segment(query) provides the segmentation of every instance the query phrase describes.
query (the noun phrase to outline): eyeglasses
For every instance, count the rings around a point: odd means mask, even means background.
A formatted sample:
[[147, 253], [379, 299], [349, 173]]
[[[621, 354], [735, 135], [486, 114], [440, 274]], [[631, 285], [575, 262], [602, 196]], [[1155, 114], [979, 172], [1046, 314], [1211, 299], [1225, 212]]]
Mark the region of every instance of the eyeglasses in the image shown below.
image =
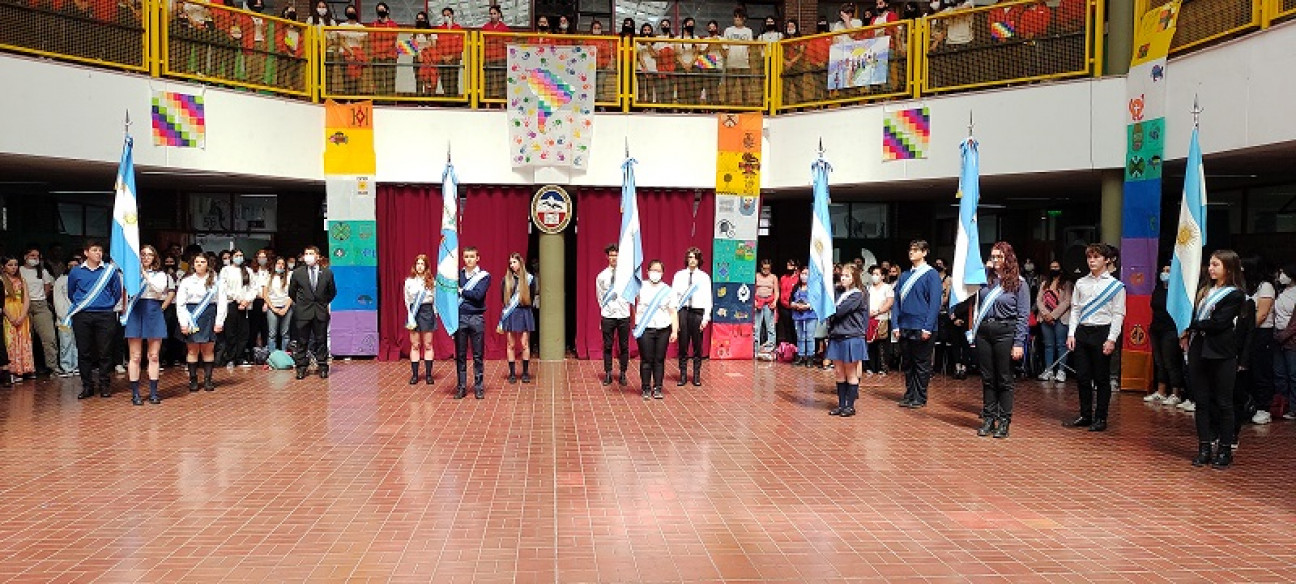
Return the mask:
[[991, 254], [990, 257], [992, 259], [1004, 259], [1005, 256], [1001, 254]]

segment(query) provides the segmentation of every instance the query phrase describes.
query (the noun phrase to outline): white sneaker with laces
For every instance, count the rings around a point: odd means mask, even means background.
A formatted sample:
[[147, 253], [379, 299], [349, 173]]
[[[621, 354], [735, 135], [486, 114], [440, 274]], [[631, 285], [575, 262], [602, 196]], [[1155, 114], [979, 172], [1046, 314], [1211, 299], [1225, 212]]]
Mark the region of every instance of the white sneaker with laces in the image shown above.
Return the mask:
[[1063, 383], [1066, 381], [1066, 372], [1062, 369], [1058, 369], [1056, 373], [1054, 378], [1056, 382]]
[[1185, 412], [1195, 412], [1195, 403], [1191, 400], [1185, 400], [1177, 407]]
[[1259, 410], [1252, 418], [1252, 423], [1259, 425], [1269, 424], [1272, 420], [1270, 412], [1266, 410]]
[[1045, 369], [1037, 378], [1039, 381], [1048, 382], [1053, 380], [1053, 371]]
[[1166, 398], [1162, 394], [1154, 392], [1144, 397], [1142, 401], [1149, 403], [1158, 403], [1163, 402]]
[[1286, 413], [1282, 416], [1284, 419], [1289, 420], [1296, 420], [1296, 410], [1294, 410]]
[[1172, 406], [1176, 406], [1182, 402], [1183, 400], [1179, 397], [1175, 395], [1171, 395], [1167, 397], [1162, 401], [1162, 405]]

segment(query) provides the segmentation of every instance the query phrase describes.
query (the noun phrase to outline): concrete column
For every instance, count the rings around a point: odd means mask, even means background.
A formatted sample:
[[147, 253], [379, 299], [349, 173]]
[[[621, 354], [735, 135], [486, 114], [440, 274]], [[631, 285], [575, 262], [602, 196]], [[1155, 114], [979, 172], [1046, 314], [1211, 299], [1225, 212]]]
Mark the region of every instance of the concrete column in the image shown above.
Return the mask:
[[1119, 246], [1122, 233], [1122, 214], [1124, 174], [1123, 169], [1109, 169], [1103, 171], [1101, 185], [1100, 227], [1099, 231], [1100, 241]]
[[556, 234], [539, 234], [539, 276], [540, 284], [539, 291], [541, 300], [539, 312], [539, 358], [543, 361], [562, 361], [565, 356], [565, 310], [566, 304], [564, 296], [565, 272], [565, 232]]
[[[1135, 0], [1107, 0], [1107, 27], [1104, 72], [1108, 75], [1123, 75], [1128, 73], [1132, 53], [1133, 35], [1136, 19], [1134, 12]], [[1097, 25], [1102, 26], [1103, 22]]]

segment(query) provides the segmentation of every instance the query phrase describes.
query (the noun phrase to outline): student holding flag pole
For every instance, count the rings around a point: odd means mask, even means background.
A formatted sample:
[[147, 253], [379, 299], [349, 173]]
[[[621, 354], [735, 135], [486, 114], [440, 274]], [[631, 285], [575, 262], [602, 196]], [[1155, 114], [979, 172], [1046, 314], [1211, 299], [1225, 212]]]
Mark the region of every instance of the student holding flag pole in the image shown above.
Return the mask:
[[972, 320], [972, 332], [982, 378], [983, 392], [983, 424], [977, 432], [978, 436], [984, 437], [993, 434], [993, 438], [1007, 438], [1013, 410], [1014, 373], [1012, 363], [1023, 358], [1028, 329], [1031, 304], [1029, 287], [1020, 273], [1014, 248], [1006, 242], [997, 242], [990, 251], [993, 279], [984, 286], [978, 294], [976, 307]]
[[464, 247], [462, 255], [464, 266], [459, 273], [458, 281], [459, 295], [457, 330], [455, 334], [457, 381], [455, 399], [463, 399], [466, 395], [467, 356], [470, 342], [473, 356], [474, 376], [474, 393], [476, 399], [484, 399], [484, 330], [485, 298], [490, 285], [490, 273], [479, 267], [479, 251], [474, 247]]
[[524, 260], [520, 254], [515, 252], [510, 255], [508, 270], [503, 279], [502, 291], [504, 303], [497, 332], [505, 334], [506, 342], [506, 356], [509, 370], [508, 383], [513, 384], [517, 383], [515, 346], [519, 344], [522, 361], [522, 383], [527, 384], [531, 382], [529, 367], [531, 349], [529, 339], [531, 332], [535, 331], [535, 319], [531, 308], [539, 299], [536, 282], [533, 276], [527, 272]]
[[160, 368], [159, 360], [162, 342], [167, 336], [167, 327], [162, 306], [171, 291], [171, 280], [161, 268], [161, 261], [155, 248], [148, 244], [140, 248], [139, 256], [144, 286], [127, 313], [125, 325], [125, 337], [128, 345], [129, 359], [127, 369], [133, 404], [138, 406], [144, 403], [139, 391], [140, 379], [140, 368], [145, 340], [147, 344], [149, 391], [149, 404], [161, 404], [158, 388]]
[[[680, 317], [685, 311], [677, 307], [678, 297], [673, 287], [663, 283], [663, 263], [655, 259], [648, 263], [648, 282], [640, 286], [636, 308], [638, 318], [634, 333], [638, 343], [641, 361], [640, 372], [643, 399], [664, 399], [663, 387], [664, 365], [668, 344], [677, 340], [680, 326]], [[685, 375], [681, 366], [681, 378]]]
[[1196, 307], [1183, 344], [1188, 355], [1189, 379], [1198, 405], [1194, 413], [1200, 451], [1191, 463], [1199, 468], [1208, 464], [1219, 470], [1231, 465], [1233, 458], [1232, 447], [1236, 440], [1235, 411], [1233, 395], [1242, 340], [1236, 334], [1237, 322], [1246, 298], [1246, 287], [1239, 256], [1231, 250], [1220, 250], [1211, 255], [1208, 269], [1209, 285], [1198, 292]]
[[408, 384], [413, 385], [419, 383], [419, 366], [422, 359], [425, 370], [425, 380], [428, 385], [433, 384], [433, 334], [436, 330], [435, 279], [429, 265], [428, 255], [418, 254], [404, 285], [404, 299], [407, 310], [406, 328], [410, 331], [410, 359], [411, 377]]
[[223, 332], [228, 309], [224, 288], [217, 281], [216, 274], [211, 268], [212, 256], [208, 254], [197, 254], [190, 262], [190, 270], [179, 284], [175, 299], [180, 330], [187, 348], [186, 362], [189, 380], [188, 389], [192, 392], [199, 391], [198, 379], [199, 357], [201, 353], [204, 378], [203, 388], [210, 392], [215, 389], [212, 379], [215, 360], [215, 336]]
[[629, 359], [630, 303], [639, 295], [642, 283], [643, 252], [634, 171], [635, 160], [630, 157], [627, 140], [625, 159], [622, 165], [623, 179], [620, 208], [621, 216], [621, 226], [618, 243], [604, 248], [610, 265], [596, 279], [596, 289], [600, 304], [601, 328], [603, 337], [604, 385], [612, 384], [612, 343], [614, 335], [620, 339], [618, 343], [620, 368], [619, 385], [627, 385], [626, 373]]
[[619, 250], [617, 245], [611, 244], [604, 249], [609, 265], [596, 278], [596, 297], [600, 299], [600, 325], [603, 342], [604, 387], [613, 383], [613, 344], [615, 339], [619, 360], [619, 384], [623, 386], [627, 384], [627, 373], [629, 357], [630, 304], [614, 291], [618, 269]]

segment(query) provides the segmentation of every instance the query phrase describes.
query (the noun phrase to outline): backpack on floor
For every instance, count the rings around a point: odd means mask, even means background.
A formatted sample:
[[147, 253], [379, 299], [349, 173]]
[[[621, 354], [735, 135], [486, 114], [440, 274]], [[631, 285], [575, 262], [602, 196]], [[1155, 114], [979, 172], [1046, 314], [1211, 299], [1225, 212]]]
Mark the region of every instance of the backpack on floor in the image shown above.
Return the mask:
[[781, 342], [777, 347], [775, 351], [776, 359], [781, 362], [791, 362], [797, 357], [797, 351], [795, 345], [785, 342]]
[[252, 350], [252, 360], [254, 365], [261, 366], [266, 365], [271, 351], [269, 347], [254, 347]]
[[294, 368], [294, 360], [289, 354], [282, 350], [275, 350], [269, 354], [266, 360], [266, 364], [272, 369], [279, 370], [288, 370]]

